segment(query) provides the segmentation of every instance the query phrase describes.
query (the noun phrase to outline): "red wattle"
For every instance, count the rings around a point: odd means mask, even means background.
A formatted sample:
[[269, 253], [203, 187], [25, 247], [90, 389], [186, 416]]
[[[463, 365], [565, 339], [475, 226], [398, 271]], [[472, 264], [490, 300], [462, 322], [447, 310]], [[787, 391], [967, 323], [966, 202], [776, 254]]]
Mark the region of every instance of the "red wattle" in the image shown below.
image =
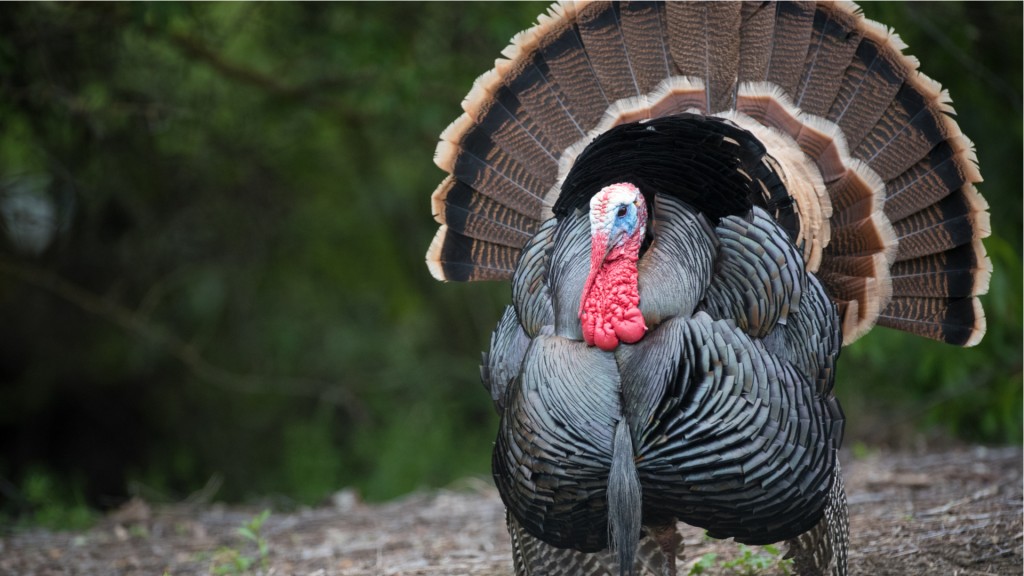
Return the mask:
[[634, 343], [640, 340], [644, 335], [647, 329], [643, 318], [639, 308], [634, 305], [632, 308], [626, 310], [623, 314], [623, 318], [617, 322], [613, 320], [613, 324], [616, 334], [621, 341], [625, 343]]
[[624, 246], [614, 248], [602, 259], [607, 241], [602, 235], [594, 235], [592, 249], [592, 265], [581, 302], [580, 317], [584, 340], [591, 345], [595, 345], [603, 350], [612, 351], [620, 342], [635, 343], [642, 338], [647, 329], [639, 308], [638, 275], [636, 263], [639, 246], [631, 247], [631, 240], [627, 240]]

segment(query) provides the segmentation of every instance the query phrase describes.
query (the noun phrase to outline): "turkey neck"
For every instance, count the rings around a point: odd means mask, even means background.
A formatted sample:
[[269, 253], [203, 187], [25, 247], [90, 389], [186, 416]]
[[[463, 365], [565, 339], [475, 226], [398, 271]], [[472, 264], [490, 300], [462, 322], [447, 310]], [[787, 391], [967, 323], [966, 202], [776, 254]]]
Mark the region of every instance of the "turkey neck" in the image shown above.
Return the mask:
[[583, 335], [586, 342], [607, 351], [613, 350], [620, 342], [633, 343], [641, 340], [647, 328], [639, 308], [638, 272], [637, 265], [641, 243], [640, 234], [631, 235], [622, 243], [608, 248], [608, 234], [599, 233], [592, 236], [591, 267], [581, 300], [580, 317]]

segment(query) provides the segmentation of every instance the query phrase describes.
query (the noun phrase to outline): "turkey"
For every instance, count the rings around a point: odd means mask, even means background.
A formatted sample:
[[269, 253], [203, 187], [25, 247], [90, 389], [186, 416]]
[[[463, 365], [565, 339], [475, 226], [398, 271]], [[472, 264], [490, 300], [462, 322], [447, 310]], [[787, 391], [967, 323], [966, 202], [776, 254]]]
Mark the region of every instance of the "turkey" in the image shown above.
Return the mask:
[[430, 273], [442, 281], [511, 280], [511, 302], [497, 324], [480, 372], [501, 418], [493, 455], [493, 475], [506, 509], [516, 574], [675, 574], [681, 543], [677, 521], [703, 528], [711, 536], [757, 545], [787, 541], [798, 574], [846, 574], [847, 511], [838, 459], [845, 421], [832, 385], [841, 348], [879, 325], [966, 347], [978, 343], [986, 329], [978, 296], [986, 292], [991, 268], [981, 241], [989, 232], [987, 205], [974, 186], [981, 180], [972, 143], [958, 129], [947, 93], [921, 72], [895, 32], [864, 18], [852, 3], [776, 2], [713, 3], [589, 2], [555, 4], [533, 27], [515, 36], [493, 68], [478, 78], [462, 105], [465, 112], [442, 133], [434, 161], [449, 174], [432, 195], [433, 216], [441, 225], [426, 255]]

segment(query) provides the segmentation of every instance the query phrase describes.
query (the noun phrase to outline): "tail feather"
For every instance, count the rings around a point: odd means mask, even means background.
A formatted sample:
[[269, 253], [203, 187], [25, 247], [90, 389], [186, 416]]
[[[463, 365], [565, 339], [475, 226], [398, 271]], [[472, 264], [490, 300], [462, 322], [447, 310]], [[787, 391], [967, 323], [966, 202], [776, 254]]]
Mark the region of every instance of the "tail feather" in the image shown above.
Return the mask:
[[875, 173], [855, 161], [851, 167], [839, 179], [828, 184], [828, 193], [833, 207], [832, 220], [833, 225], [837, 227], [856, 223], [868, 218], [872, 218], [876, 215], [886, 215], [883, 196], [886, 185]]
[[890, 244], [890, 240], [871, 218], [867, 218], [834, 228], [830, 243], [831, 251], [837, 256], [865, 256], [877, 254], [885, 254], [887, 248]]
[[665, 80], [655, 88], [648, 100], [652, 103], [650, 117], [660, 117], [687, 112], [693, 109], [698, 109], [704, 100], [706, 88], [702, 80], [679, 76], [675, 76]]
[[512, 277], [519, 254], [519, 250], [498, 244], [471, 238], [448, 228], [443, 224], [432, 241], [427, 254], [427, 265], [432, 275], [438, 280], [455, 281], [504, 280]]
[[961, 346], [972, 346], [978, 343], [985, 332], [986, 320], [979, 302], [976, 298], [923, 298], [898, 296], [893, 298], [879, 316], [879, 324], [885, 326]]
[[743, 2], [741, 7], [740, 24], [740, 47], [738, 71], [738, 83], [751, 82], [762, 82], [766, 80], [772, 52], [772, 46], [776, 15], [776, 10], [774, 2]]
[[984, 294], [988, 292], [991, 264], [980, 241], [976, 240], [971, 243], [940, 253], [896, 262], [892, 269], [892, 276], [895, 293], [903, 296], [940, 297], [959, 298]]
[[476, 130], [485, 133], [499, 147], [522, 164], [529, 167], [536, 176], [549, 179], [549, 173], [557, 173], [557, 157], [549, 150], [553, 147], [542, 136], [531, 132], [501, 104], [495, 100], [484, 106], [470, 105], [464, 115], [476, 124], [455, 121], [442, 136], [442, 140], [459, 143], [463, 137], [460, 131]]
[[618, 7], [610, 2], [601, 1], [589, 3], [580, 8], [577, 17], [577, 27], [593, 69], [607, 99], [613, 101], [638, 96], [640, 92], [619, 25]]
[[571, 111], [578, 124], [582, 126], [594, 126], [612, 102], [604, 92], [577, 31], [570, 21], [553, 18], [530, 30], [538, 36], [539, 52], [547, 68], [549, 78], [555, 81], [563, 89], [564, 103]]
[[863, 335], [874, 324], [882, 309], [882, 302], [887, 302], [892, 293], [891, 279], [885, 278], [850, 276], [824, 271], [818, 276], [827, 287], [829, 295], [837, 300], [837, 306], [841, 303], [845, 304], [840, 312], [843, 325], [844, 344]]
[[793, 2], [783, 1], [775, 3], [776, 13], [776, 20], [772, 45], [772, 51], [766, 79], [781, 88], [788, 94], [795, 94], [802, 74], [814, 23], [815, 2]]
[[463, 110], [476, 122], [481, 125], [485, 119], [499, 123], [507, 137], [515, 136], [522, 140], [532, 140], [551, 158], [558, 158], [559, 150], [514, 93], [503, 84], [504, 78], [494, 69], [483, 74], [475, 80], [473, 86], [462, 103]]
[[970, 243], [974, 240], [990, 236], [990, 230], [987, 206], [982, 198], [971, 187], [953, 193], [934, 204], [893, 224], [900, 241], [897, 261], [938, 253]]
[[707, 95], [702, 110], [706, 114], [727, 110], [733, 105], [737, 81], [739, 62], [741, 7], [740, 3], [726, 3], [719, 5], [701, 2], [672, 2], [666, 4], [670, 51], [679, 75], [704, 78]]
[[887, 198], [885, 200], [885, 211], [890, 220], [897, 221], [938, 201], [952, 192], [970, 184], [980, 182], [981, 178], [976, 165], [976, 158], [970, 143], [965, 137], [942, 141], [932, 149], [930, 153], [913, 166], [889, 182]]
[[824, 261], [821, 268], [823, 273], [829, 273], [847, 277], [876, 278], [883, 274], [881, 270], [888, 267], [887, 259], [880, 252], [864, 255], [848, 255], [832, 256]]
[[671, 60], [667, 43], [668, 36], [661, 8], [657, 3], [644, 1], [638, 2], [631, 1], [619, 5], [620, 28], [639, 94], [649, 94], [666, 78], [673, 75]]
[[953, 132], [955, 126], [946, 114], [945, 92], [934, 92], [934, 86], [919, 74], [914, 79], [905, 82], [876, 124], [852, 152], [853, 156], [868, 163], [881, 178], [888, 181], [898, 176], [923, 158], [939, 142], [951, 137], [959, 136], [959, 132]]
[[960, 298], [979, 295], [979, 291], [982, 286], [976, 277], [980, 271], [979, 267], [960, 270], [942, 270], [930, 273], [908, 274], [893, 277], [893, 291], [903, 296], [916, 296], [936, 298]]
[[863, 38], [846, 70], [837, 95], [830, 108], [826, 118], [842, 127], [849, 146], [856, 147], [881, 116], [902, 86], [903, 82], [916, 68], [901, 52], [907, 46], [890, 30], [869, 20], [860, 20], [858, 30], [863, 34]]
[[542, 188], [543, 182], [522, 164], [502, 150], [482, 131], [470, 130], [459, 135], [451, 134], [452, 139], [459, 137], [459, 141], [443, 140], [439, 142], [435, 156], [435, 163], [463, 183], [487, 196], [496, 202], [507, 206], [522, 214], [533, 216], [539, 211], [541, 199], [534, 191]]
[[579, 140], [586, 132], [576, 121], [560, 98], [560, 90], [551, 84], [541, 70], [533, 61], [540, 55], [519, 53], [515, 60], [507, 61], [498, 60], [495, 67], [502, 75], [508, 89], [514, 93], [519, 101], [553, 143], [557, 150], [562, 150]]
[[809, 270], [819, 272], [843, 316], [844, 343], [850, 343], [877, 323], [948, 341], [975, 342], [985, 327], [976, 298], [987, 287], [990, 267], [980, 240], [989, 234], [987, 206], [973, 186], [981, 181], [972, 145], [956, 124], [947, 92], [918, 70], [918, 60], [902, 53], [906, 46], [892, 30], [864, 18], [854, 4], [815, 2], [674, 3], [601, 1], [555, 4], [533, 27], [516, 36], [491, 71], [478, 78], [462, 105], [466, 113], [444, 132], [435, 160], [451, 175], [435, 193], [431, 206], [442, 227], [427, 253], [431, 271], [441, 279], [508, 279], [522, 246], [552, 212], [564, 178], [586, 145], [598, 134], [619, 124], [691, 111], [722, 116], [754, 133], [765, 145], [796, 206], [794, 238]]
[[[454, 149], [443, 150], [438, 163], [452, 166], [452, 176], [495, 201], [526, 215], [536, 214], [539, 210], [542, 199], [530, 190], [528, 183], [519, 182], [499, 168], [490, 165], [474, 155], [467, 153], [456, 153]], [[450, 157], [444, 154], [452, 151]]]
[[538, 223], [533, 219], [509, 208], [477, 192], [466, 184], [453, 178], [447, 178], [435, 193], [432, 199], [435, 214], [452, 230], [474, 239], [488, 241], [517, 249], [530, 239], [538, 227]]
[[862, 37], [862, 33], [857, 28], [857, 14], [843, 9], [842, 5], [837, 5], [831, 10], [824, 9], [817, 11], [814, 18], [809, 50], [800, 83], [796, 90], [795, 102], [798, 107], [808, 113], [819, 116], [825, 116], [833, 102], [840, 87], [843, 74], [850, 63]]
[[[442, 132], [435, 156], [435, 162], [443, 157], [445, 146], [458, 148], [474, 155], [497, 167], [511, 166], [515, 170], [521, 170], [535, 178], [548, 179], [557, 171], [557, 164], [548, 152], [542, 148], [536, 140], [522, 137], [521, 131], [507, 131], [498, 114], [489, 114], [477, 125], [467, 113], [464, 113]], [[450, 173], [451, 168], [441, 167]], [[504, 109], [496, 106], [496, 111]]]

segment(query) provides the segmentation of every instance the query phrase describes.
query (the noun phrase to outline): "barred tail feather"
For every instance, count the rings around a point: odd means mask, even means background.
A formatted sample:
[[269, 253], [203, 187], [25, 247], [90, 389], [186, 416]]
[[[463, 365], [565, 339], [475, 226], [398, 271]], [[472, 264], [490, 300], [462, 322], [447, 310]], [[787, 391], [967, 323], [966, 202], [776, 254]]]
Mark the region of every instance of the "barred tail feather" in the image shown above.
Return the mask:
[[[586, 553], [571, 549], [553, 547], [531, 535], [518, 524], [512, 515], [508, 514], [506, 518], [508, 530], [512, 541], [513, 557], [513, 565], [516, 576], [620, 576], [620, 566], [618, 556], [607, 551], [592, 553]], [[637, 546], [637, 553], [633, 568], [636, 573], [655, 575], [674, 574], [676, 558], [665, 553], [656, 536], [643, 536]], [[672, 535], [676, 535], [672, 526]]]

